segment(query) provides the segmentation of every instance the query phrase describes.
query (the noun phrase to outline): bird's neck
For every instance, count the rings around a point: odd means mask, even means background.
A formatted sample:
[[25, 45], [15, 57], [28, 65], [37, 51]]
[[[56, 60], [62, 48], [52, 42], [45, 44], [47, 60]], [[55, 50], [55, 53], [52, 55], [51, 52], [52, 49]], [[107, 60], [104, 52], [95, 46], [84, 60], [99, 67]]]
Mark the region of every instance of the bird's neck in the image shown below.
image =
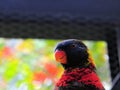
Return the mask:
[[70, 65], [63, 65], [64, 69], [66, 70], [79, 69], [77, 68], [81, 69], [84, 68], [88, 68], [92, 70], [95, 70], [96, 69], [94, 65], [91, 63], [88, 63], [80, 65], [79, 64], [74, 66]]

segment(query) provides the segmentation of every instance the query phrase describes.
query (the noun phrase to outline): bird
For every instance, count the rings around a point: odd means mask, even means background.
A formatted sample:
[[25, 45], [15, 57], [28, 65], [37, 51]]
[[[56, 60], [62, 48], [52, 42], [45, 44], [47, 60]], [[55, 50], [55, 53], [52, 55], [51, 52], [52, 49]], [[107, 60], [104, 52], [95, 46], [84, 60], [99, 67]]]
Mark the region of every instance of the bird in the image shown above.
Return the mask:
[[54, 51], [54, 55], [56, 62], [58, 62], [63, 66], [64, 70], [64, 71], [60, 78], [56, 84], [54, 90], [105, 90], [104, 86], [103, 86], [99, 77], [96, 72], [96, 67], [93, 59], [89, 49], [88, 48], [81, 40], [75, 39], [67, 39], [62, 41], [57, 44]]

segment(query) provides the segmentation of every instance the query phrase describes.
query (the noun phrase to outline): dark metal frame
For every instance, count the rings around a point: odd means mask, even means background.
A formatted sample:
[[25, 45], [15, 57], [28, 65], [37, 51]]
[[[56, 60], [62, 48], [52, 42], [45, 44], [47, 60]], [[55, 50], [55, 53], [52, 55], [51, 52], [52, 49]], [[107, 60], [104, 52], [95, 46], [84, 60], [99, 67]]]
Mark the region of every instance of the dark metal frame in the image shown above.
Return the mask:
[[52, 39], [62, 39], [75, 38], [83, 40], [96, 40], [94, 41], [101, 40], [106, 41], [108, 45], [108, 53], [110, 58], [109, 59], [111, 73], [112, 81], [116, 77], [120, 70], [119, 56], [118, 53], [120, 51], [118, 47], [120, 44], [120, 43], [116, 42], [119, 40], [117, 35], [117, 31], [118, 32], [120, 31], [115, 28], [119, 26], [114, 25], [116, 24], [111, 23], [95, 21], [96, 20], [92, 21], [81, 20], [81, 18], [76, 18], [72, 19], [64, 17], [57, 18], [49, 17], [42, 17], [37, 20], [30, 19], [26, 20], [22, 19], [23, 20], [17, 19], [11, 19], [9, 18], [5, 19], [5, 18], [0, 20], [0, 37], [11, 38], [35, 38]]

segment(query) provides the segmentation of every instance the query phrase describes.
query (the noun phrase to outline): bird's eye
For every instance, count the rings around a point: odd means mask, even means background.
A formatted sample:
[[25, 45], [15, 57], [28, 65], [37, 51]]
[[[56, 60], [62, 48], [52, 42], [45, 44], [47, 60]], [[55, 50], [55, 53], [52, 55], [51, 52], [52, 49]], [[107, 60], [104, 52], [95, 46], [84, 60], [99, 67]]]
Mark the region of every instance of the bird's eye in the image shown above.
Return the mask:
[[74, 48], [78, 45], [75, 44], [70, 45], [71, 48]]

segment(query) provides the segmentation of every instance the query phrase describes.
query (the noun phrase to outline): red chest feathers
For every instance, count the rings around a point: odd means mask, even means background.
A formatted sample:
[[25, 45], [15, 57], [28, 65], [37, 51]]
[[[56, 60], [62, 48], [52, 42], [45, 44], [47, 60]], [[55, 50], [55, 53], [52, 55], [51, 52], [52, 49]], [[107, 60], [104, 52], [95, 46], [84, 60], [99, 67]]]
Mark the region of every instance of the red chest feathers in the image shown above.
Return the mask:
[[78, 82], [79, 84], [83, 83], [81, 84], [88, 85], [94, 85], [95, 87], [102, 88], [102, 84], [101, 84], [100, 80], [94, 70], [92, 70], [88, 68], [80, 68], [82, 69], [77, 68], [75, 69], [71, 69], [64, 71], [64, 72], [57, 84], [58, 87], [63, 86], [61, 87], [65, 87], [69, 85], [70, 85], [70, 83], [74, 82]]

